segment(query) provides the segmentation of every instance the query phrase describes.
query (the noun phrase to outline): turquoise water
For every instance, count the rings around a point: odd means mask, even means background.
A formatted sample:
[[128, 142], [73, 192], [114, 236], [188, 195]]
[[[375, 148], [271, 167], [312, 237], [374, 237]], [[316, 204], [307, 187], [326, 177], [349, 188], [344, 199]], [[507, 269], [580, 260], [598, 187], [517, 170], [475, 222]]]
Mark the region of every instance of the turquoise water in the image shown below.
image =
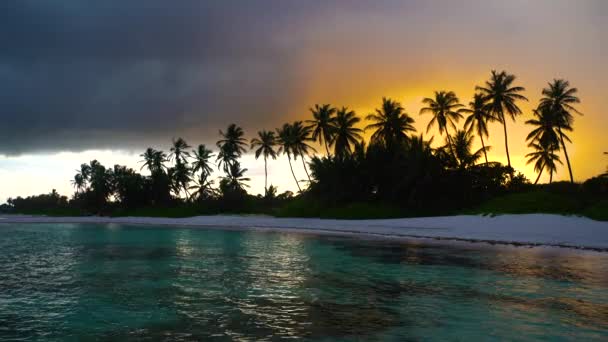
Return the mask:
[[359, 340], [606, 340], [608, 336], [608, 254], [585, 252], [562, 249], [409, 244], [289, 234], [112, 225], [4, 225], [0, 226], [0, 340], [235, 340], [250, 341], [302, 338], [308, 340], [338, 341]]

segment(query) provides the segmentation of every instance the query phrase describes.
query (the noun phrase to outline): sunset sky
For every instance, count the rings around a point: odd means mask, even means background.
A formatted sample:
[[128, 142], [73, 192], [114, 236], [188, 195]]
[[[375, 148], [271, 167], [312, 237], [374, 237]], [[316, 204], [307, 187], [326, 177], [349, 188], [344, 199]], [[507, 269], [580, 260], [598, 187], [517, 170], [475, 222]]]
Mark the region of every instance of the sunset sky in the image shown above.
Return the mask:
[[[215, 147], [219, 130], [233, 122], [242, 126], [250, 139], [259, 129], [272, 129], [288, 121], [310, 118], [308, 108], [318, 102], [350, 107], [363, 117], [379, 105], [383, 96], [399, 100], [414, 119], [422, 133], [431, 117], [418, 115], [422, 98], [432, 96], [434, 90], [453, 90], [466, 105], [474, 93], [474, 87], [488, 79], [491, 69], [505, 70], [517, 76], [516, 84], [524, 86], [530, 103], [520, 103], [525, 115], [508, 124], [512, 165], [534, 180], [533, 167], [525, 165], [526, 136], [530, 129], [525, 124], [548, 81], [563, 77], [579, 90], [581, 116], [576, 118], [569, 148], [575, 179], [581, 181], [605, 171], [608, 159], [602, 152], [608, 151], [608, 1], [504, 0], [421, 1], [283, 1], [115, 0], [93, 1], [69, 0], [2, 0], [0, 6], [0, 203], [10, 196], [45, 193], [54, 188], [66, 196], [73, 193], [69, 182], [79, 165], [96, 158], [106, 165], [123, 164], [139, 169], [139, 155], [148, 145], [168, 151], [172, 138], [182, 136], [192, 145], [204, 143]], [[279, 191], [295, 190], [285, 157], [269, 165], [271, 183], [279, 186]], [[242, 162], [252, 178], [250, 193], [263, 192], [263, 163], [247, 154]], [[506, 162], [502, 127], [493, 123], [490, 134], [490, 160]], [[434, 130], [425, 135], [442, 144], [444, 139]], [[567, 179], [566, 167], [559, 168], [557, 180]], [[299, 178], [305, 178], [301, 164], [295, 164]]]

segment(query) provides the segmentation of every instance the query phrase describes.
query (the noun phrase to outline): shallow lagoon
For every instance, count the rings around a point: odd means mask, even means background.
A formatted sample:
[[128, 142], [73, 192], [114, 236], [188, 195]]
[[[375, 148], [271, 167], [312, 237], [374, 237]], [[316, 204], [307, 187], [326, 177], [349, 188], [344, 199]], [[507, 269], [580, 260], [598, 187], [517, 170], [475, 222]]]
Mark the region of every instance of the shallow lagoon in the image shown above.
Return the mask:
[[216, 338], [220, 340], [257, 340], [299, 337], [320, 340], [349, 340], [492, 339], [605, 340], [608, 336], [608, 254], [551, 248], [491, 247], [484, 245], [447, 245], [358, 240], [350, 238], [291, 234], [117, 225], [45, 224], [28, 225], [0, 224], [0, 340], [23, 339], [116, 340], [137, 339], [196, 340]]

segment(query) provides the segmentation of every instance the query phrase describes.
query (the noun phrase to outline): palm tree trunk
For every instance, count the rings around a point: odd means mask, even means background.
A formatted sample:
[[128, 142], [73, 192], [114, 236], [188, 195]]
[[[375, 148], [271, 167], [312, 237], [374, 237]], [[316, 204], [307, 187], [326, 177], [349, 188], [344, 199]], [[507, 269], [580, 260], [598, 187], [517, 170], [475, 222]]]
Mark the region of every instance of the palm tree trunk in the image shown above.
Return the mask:
[[293, 170], [291, 162], [291, 158], [289, 154], [288, 156], [288, 159], [291, 171], [295, 181], [296, 181], [296, 184], [300, 192], [301, 192], [301, 187], [300, 189], [299, 183], [297, 179]]
[[573, 176], [571, 166], [569, 159], [563, 136], [561, 129], [561, 128], [558, 127], [558, 133], [559, 133], [562, 146], [567, 163], [571, 183], [574, 183], [573, 178]]
[[505, 145], [506, 152], [508, 163], [509, 168], [511, 168], [510, 156], [509, 151], [508, 142], [507, 129], [507, 125], [505, 117], [504, 119], [504, 114], [500, 113], [502, 118], [504, 131]]
[[450, 135], [449, 132], [447, 125], [446, 127], [445, 127], [448, 140], [450, 146], [450, 150], [452, 154], [452, 155], [457, 163], [460, 164], [460, 163], [454, 151], [453, 146], [452, 140]]
[[267, 158], [268, 157], [264, 156], [265, 168], [265, 195], [266, 197], [268, 193], [267, 182]]
[[554, 171], [550, 170], [550, 179], [549, 184], [553, 183], [552, 182], [553, 176], [553, 172]]
[[537, 184], [543, 172], [544, 168], [544, 165], [543, 168], [542, 167], [538, 175], [538, 176], [535, 181], [534, 184], [535, 185]]
[[311, 181], [311, 179], [306, 166], [305, 159], [302, 153], [300, 153], [305, 172], [309, 181], [310, 183]]
[[330, 156], [330, 152], [328, 146], [327, 140], [325, 139], [324, 138], [324, 143], [326, 150], [328, 159]]
[[481, 141], [484, 154], [485, 158], [486, 166], [488, 163], [487, 153], [486, 151], [485, 144], [483, 138], [483, 134], [480, 134], [480, 137]]

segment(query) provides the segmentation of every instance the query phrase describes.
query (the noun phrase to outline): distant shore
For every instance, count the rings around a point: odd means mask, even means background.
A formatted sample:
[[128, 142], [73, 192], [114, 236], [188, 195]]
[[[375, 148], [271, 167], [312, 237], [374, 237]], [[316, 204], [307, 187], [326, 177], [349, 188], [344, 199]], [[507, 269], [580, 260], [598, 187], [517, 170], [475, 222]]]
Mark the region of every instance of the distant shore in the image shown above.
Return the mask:
[[415, 239], [423, 239], [531, 246], [548, 246], [572, 248], [608, 252], [608, 222], [601, 222], [582, 217], [545, 214], [525, 214], [517, 215], [483, 216], [470, 215], [392, 219], [362, 220], [344, 220], [301, 218], [277, 218], [266, 216], [200, 216], [185, 218], [127, 217], [101, 217], [97, 216], [79, 217], [58, 217], [15, 215], [0, 215], [0, 224], [21, 223], [129, 224], [161, 226], [176, 226], [197, 227], [211, 229], [231, 229], [261, 231], [308, 233], [330, 235], [344, 235], [367, 238], [400, 239], [408, 240]]

